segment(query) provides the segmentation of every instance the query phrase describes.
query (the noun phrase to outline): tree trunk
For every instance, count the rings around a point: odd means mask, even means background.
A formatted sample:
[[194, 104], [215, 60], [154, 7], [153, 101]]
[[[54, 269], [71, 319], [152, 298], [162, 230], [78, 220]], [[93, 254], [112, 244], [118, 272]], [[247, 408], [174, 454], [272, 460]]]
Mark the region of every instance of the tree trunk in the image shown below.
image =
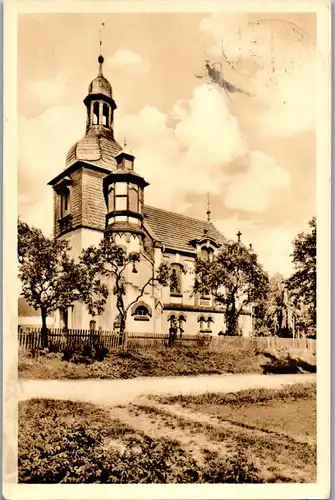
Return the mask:
[[42, 325], [41, 336], [41, 340], [42, 348], [47, 348], [48, 344], [48, 333], [46, 320], [47, 318], [47, 313], [45, 309], [43, 308], [41, 308]]
[[227, 310], [227, 332], [229, 336], [235, 336], [237, 332], [237, 314], [235, 301], [234, 297], [231, 302], [230, 307], [228, 305]]

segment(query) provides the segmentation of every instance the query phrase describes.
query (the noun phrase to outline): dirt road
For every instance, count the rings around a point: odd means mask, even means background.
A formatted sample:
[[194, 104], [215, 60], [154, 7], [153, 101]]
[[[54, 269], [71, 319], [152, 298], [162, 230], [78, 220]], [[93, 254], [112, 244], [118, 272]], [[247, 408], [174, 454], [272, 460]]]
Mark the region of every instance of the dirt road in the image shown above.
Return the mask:
[[172, 377], [150, 377], [121, 380], [108, 380], [92, 379], [70, 380], [20, 380], [18, 386], [18, 400], [24, 400], [35, 398], [80, 401], [103, 405], [124, 405], [130, 403], [142, 395], [153, 395], [202, 394], [208, 392], [236, 392], [240, 390], [259, 388], [278, 388], [287, 384], [304, 383], [316, 381], [316, 374], [265, 375], [253, 374], [239, 374], [237, 375], [216, 375]]

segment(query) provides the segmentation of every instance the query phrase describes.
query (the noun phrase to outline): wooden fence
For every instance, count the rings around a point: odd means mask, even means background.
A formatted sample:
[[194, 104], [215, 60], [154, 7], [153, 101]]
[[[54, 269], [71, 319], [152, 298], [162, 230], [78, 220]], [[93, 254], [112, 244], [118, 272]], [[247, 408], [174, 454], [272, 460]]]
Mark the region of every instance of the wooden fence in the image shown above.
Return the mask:
[[[169, 334], [161, 334], [126, 332], [123, 338], [117, 331], [66, 330], [58, 329], [48, 329], [48, 347], [53, 351], [58, 352], [67, 348], [76, 351], [80, 350], [86, 345], [92, 346], [97, 343], [104, 346], [110, 351], [120, 350], [119, 349], [131, 351], [136, 350], [148, 350], [157, 349], [168, 346]], [[251, 347], [263, 349], [294, 348], [316, 352], [316, 340], [308, 339], [298, 339], [270, 337], [256, 337], [252, 338], [240, 337], [217, 337], [213, 338], [209, 335], [186, 336], [175, 340], [174, 345], [195, 346], [208, 348], [216, 352], [227, 349], [230, 345], [233, 347]], [[40, 328], [25, 328], [19, 327], [18, 338], [18, 344], [21, 351], [35, 352], [42, 349], [42, 337]]]

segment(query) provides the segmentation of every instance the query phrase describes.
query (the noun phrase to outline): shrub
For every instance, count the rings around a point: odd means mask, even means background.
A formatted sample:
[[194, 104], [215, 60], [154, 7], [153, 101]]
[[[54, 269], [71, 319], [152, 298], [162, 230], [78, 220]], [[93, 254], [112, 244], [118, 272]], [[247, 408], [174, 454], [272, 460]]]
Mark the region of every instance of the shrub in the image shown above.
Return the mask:
[[48, 400], [32, 400], [20, 403], [19, 408], [20, 419], [19, 430], [19, 482], [30, 483], [194, 483], [205, 482], [209, 483], [228, 482], [262, 482], [256, 469], [241, 451], [222, 461], [216, 454], [207, 452], [207, 460], [205, 465], [199, 463], [176, 441], [168, 439], [153, 439], [143, 433], [137, 432], [117, 420], [112, 420], [110, 413], [92, 405]]
[[214, 483], [263, 483], [264, 481], [260, 474], [259, 470], [255, 466], [253, 462], [247, 456], [242, 448], [238, 448], [232, 455], [228, 456], [224, 462], [219, 459], [217, 455], [211, 454], [203, 475], [203, 482]]

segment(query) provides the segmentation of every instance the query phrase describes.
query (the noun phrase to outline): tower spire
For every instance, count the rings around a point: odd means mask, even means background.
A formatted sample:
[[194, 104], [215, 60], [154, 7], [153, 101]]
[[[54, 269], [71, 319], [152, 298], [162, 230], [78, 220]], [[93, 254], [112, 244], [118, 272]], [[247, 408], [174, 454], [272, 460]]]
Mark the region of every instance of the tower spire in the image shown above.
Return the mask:
[[99, 76], [103, 76], [102, 68], [103, 66], [104, 58], [102, 55], [102, 34], [103, 28], [105, 25], [104, 21], [103, 23], [102, 21], [100, 29], [99, 46], [100, 50], [100, 54], [98, 58], [99, 66]]
[[207, 217], [207, 221], [210, 222], [211, 220], [211, 213], [210, 206], [209, 193], [207, 193], [207, 213], [206, 211]]

